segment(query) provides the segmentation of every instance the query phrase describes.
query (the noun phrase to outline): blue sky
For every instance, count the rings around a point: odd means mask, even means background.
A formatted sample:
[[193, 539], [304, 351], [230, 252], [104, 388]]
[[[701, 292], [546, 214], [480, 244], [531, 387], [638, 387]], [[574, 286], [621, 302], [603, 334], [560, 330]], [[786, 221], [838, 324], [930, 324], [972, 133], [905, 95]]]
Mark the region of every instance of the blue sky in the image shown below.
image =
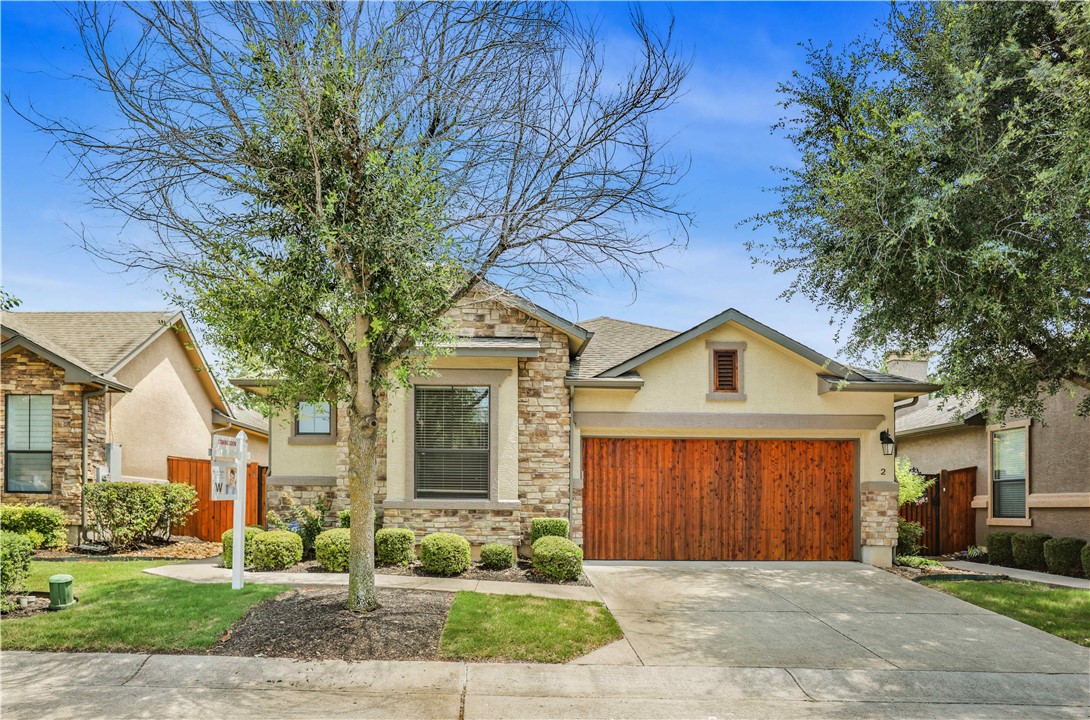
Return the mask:
[[[648, 274], [634, 302], [627, 287], [598, 282], [593, 295], [575, 298], [575, 306], [551, 308], [576, 320], [605, 315], [677, 329], [689, 327], [732, 306], [826, 354], [838, 354], [829, 314], [796, 297], [788, 303], [778, 297], [790, 280], [751, 263], [743, 242], [763, 235], [737, 223], [749, 215], [772, 208], [776, 198], [763, 190], [777, 181], [770, 167], [794, 162], [793, 148], [768, 128], [779, 116], [775, 86], [803, 63], [801, 41], [841, 44], [862, 33], [870, 33], [889, 10], [888, 3], [737, 3], [650, 4], [643, 8], [650, 19], [664, 22], [673, 12], [676, 37], [693, 62], [685, 97], [659, 119], [659, 133], [673, 138], [673, 152], [691, 155], [692, 168], [680, 186], [684, 205], [696, 215], [687, 251], [663, 256], [666, 267]], [[23, 300], [23, 310], [143, 310], [164, 308], [159, 281], [140, 275], [119, 275], [114, 267], [98, 266], [76, 246], [75, 228], [85, 225], [106, 233], [119, 226], [116, 219], [87, 212], [79, 185], [67, 178], [67, 161], [5, 104], [0, 121], [0, 218], [2, 286]], [[0, 4], [0, 86], [19, 108], [32, 103], [48, 113], [89, 118], [106, 105], [85, 88], [64, 79], [65, 72], [83, 67], [76, 35], [62, 5], [4, 2]], [[620, 56], [631, 46], [626, 4], [605, 3], [579, 5], [580, 12], [600, 18], [607, 56]], [[126, 228], [128, 238], [141, 229]]]

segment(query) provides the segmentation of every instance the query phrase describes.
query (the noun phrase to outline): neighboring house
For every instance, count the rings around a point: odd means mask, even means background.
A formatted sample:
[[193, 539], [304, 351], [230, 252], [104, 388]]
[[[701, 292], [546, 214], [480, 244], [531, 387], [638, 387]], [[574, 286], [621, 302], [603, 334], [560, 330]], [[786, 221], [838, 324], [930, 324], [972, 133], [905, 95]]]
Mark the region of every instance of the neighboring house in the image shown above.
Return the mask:
[[233, 409], [225, 400], [181, 313], [137, 312], [91, 312], [55, 313], [7, 312], [0, 322], [2, 352], [0, 427], [5, 445], [0, 472], [3, 476], [2, 502], [40, 502], [60, 507], [67, 514], [72, 541], [85, 520], [82, 499], [83, 482], [96, 480], [96, 473], [113, 473], [115, 480], [167, 481], [167, 456], [207, 459], [212, 432], [246, 430], [250, 435], [252, 460], [267, 463], [268, 422], [253, 411]]
[[[976, 514], [975, 542], [983, 546], [990, 531], [1041, 532], [1057, 537], [1076, 537], [1090, 540], [1090, 419], [1076, 416], [1077, 407], [1088, 391], [1069, 386], [1056, 395], [1044, 399], [1043, 423], [1010, 416], [1004, 424], [989, 424], [977, 406], [975, 397], [943, 401], [922, 396], [915, 405], [898, 411], [896, 423], [897, 452], [922, 473], [933, 474], [945, 470], [976, 467], [976, 489], [972, 504]], [[897, 359], [889, 363], [890, 370], [907, 376], [925, 377], [927, 362]]]
[[[879, 433], [893, 426], [894, 402], [934, 390], [937, 386], [841, 365], [732, 309], [682, 333], [603, 317], [577, 325], [514, 295], [486, 286], [466, 298], [449, 315], [458, 337], [449, 353], [432, 361], [433, 374], [414, 380], [410, 390], [392, 392], [379, 417], [386, 434], [381, 447], [377, 502], [385, 527], [408, 527], [419, 535], [445, 529], [463, 535], [476, 547], [487, 542], [526, 544], [532, 517], [568, 517], [572, 536], [590, 559], [854, 559], [889, 565], [896, 540], [896, 493], [892, 457], [884, 456]], [[344, 410], [309, 398], [271, 424], [268, 506], [327, 499], [333, 513], [347, 506], [347, 430]], [[240, 378], [233, 383], [258, 394], [270, 381]]]

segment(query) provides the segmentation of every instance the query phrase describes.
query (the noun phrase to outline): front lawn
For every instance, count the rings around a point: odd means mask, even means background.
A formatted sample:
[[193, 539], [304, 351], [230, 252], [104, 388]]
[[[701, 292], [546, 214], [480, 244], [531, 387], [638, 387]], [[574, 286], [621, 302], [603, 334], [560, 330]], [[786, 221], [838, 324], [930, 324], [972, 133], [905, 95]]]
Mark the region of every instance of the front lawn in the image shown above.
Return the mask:
[[25, 584], [27, 591], [48, 591], [48, 576], [66, 572], [74, 577], [74, 593], [79, 601], [74, 607], [62, 611], [45, 613], [30, 617], [0, 620], [3, 649], [74, 651], [142, 651], [175, 652], [207, 649], [218, 642], [224, 631], [240, 619], [254, 605], [284, 591], [284, 586], [248, 585], [241, 591], [233, 591], [229, 585], [199, 585], [146, 574], [141, 571], [166, 563], [146, 561], [104, 562], [32, 562], [30, 577]]
[[439, 644], [439, 655], [448, 659], [475, 660], [506, 660], [532, 662], [563, 663], [623, 637], [617, 622], [602, 603], [515, 595], [494, 595], [463, 591], [458, 593], [450, 610]]
[[927, 582], [928, 586], [935, 588], [978, 606], [1006, 616], [1084, 646], [1090, 646], [1090, 591], [1070, 588], [1059, 588], [1036, 583], [1009, 581], [954, 581], [936, 580]]

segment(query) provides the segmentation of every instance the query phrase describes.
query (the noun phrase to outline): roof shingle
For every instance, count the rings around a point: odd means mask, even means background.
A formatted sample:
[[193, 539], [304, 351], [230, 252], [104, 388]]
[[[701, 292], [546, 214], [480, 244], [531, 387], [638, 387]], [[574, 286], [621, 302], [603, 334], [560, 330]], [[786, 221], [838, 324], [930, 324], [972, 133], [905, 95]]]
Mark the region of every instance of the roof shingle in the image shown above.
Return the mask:
[[676, 331], [605, 317], [580, 322], [580, 326], [592, 332], [593, 336], [583, 353], [571, 363], [569, 376], [580, 379], [591, 378], [677, 335]]

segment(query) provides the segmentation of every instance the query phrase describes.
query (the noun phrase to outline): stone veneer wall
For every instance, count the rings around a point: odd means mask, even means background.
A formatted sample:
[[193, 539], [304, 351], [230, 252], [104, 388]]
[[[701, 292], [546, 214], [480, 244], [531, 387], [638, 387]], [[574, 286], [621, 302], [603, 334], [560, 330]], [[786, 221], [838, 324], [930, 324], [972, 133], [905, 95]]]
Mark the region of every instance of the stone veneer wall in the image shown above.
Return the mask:
[[[0, 503], [39, 503], [58, 507], [65, 513], [69, 526], [78, 528], [81, 516], [82, 395], [93, 387], [65, 382], [63, 369], [21, 347], [3, 355], [0, 385], [0, 443], [5, 438], [7, 395], [53, 395], [52, 456], [53, 493], [8, 493], [0, 486]], [[88, 400], [88, 469], [105, 464], [105, 404], [103, 396]], [[0, 477], [4, 474], [5, 453], [0, 452]], [[70, 540], [75, 540], [74, 532], [70, 529]]]
[[887, 565], [892, 561], [898, 539], [897, 527], [898, 507], [898, 488], [896, 482], [862, 482], [860, 497], [860, 512], [861, 522], [860, 543], [863, 548], [863, 561], [875, 564]]

